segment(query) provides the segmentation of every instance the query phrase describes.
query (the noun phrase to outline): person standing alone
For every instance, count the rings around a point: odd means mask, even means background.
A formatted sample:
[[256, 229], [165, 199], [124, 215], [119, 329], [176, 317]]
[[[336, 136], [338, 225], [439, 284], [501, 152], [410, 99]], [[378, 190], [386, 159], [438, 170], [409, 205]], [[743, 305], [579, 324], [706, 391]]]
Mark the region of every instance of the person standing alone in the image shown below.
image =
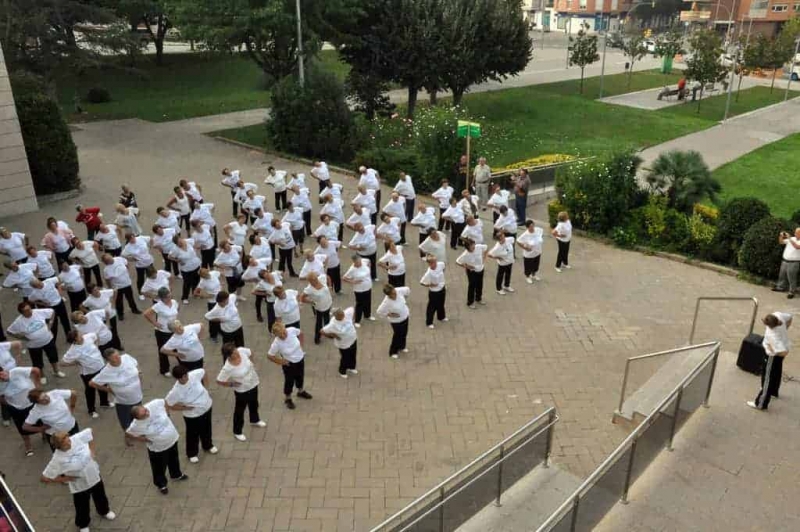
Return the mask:
[[491, 178], [491, 170], [484, 157], [480, 157], [473, 173], [476, 190], [479, 200], [482, 205], [482, 210], [486, 210], [486, 206], [490, 198], [489, 189]]
[[754, 409], [767, 410], [772, 397], [778, 397], [782, 374], [783, 362], [788, 353], [791, 346], [788, 336], [788, 329], [792, 323], [792, 314], [781, 312], [774, 312], [764, 317], [762, 321], [766, 327], [764, 339], [762, 344], [767, 354], [767, 359], [761, 377], [761, 388], [754, 401], [748, 401], [747, 405]]
[[778, 292], [786, 292], [788, 288], [787, 298], [790, 299], [794, 298], [797, 285], [798, 274], [800, 271], [800, 227], [795, 229], [794, 236], [790, 236], [788, 232], [781, 232], [779, 236], [779, 243], [785, 246], [782, 257], [782, 261], [779, 273], [778, 281], [772, 290]]

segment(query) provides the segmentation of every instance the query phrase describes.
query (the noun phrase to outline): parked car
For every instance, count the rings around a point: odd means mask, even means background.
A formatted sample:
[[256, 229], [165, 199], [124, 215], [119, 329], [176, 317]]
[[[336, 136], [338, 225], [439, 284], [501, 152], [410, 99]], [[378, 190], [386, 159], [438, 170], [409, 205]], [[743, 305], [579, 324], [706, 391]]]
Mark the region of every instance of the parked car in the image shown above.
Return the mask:
[[643, 44], [649, 54], [650, 53], [655, 54], [656, 52], [656, 41], [651, 39], [648, 39], [643, 42]]

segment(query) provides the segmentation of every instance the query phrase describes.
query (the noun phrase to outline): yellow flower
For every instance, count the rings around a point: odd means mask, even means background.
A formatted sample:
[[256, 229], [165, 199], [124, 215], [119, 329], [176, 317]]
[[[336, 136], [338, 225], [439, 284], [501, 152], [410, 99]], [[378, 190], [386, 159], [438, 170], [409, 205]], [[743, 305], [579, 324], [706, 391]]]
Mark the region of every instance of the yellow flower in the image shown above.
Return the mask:
[[534, 168], [540, 166], [544, 166], [574, 160], [574, 156], [566, 154], [546, 154], [507, 165], [506, 167], [496, 170], [497, 173], [526, 168]]

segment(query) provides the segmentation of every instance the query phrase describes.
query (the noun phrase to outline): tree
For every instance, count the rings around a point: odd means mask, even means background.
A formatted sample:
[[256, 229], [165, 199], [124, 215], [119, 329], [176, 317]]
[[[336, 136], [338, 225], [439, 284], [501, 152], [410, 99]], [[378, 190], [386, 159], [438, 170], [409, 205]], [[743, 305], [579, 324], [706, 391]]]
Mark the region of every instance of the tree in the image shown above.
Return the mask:
[[691, 37], [689, 42], [692, 53], [687, 61], [686, 77], [700, 83], [701, 87], [697, 105], [697, 113], [699, 113], [701, 101], [706, 84], [721, 82], [727, 77], [728, 69], [720, 63], [720, 57], [724, 52], [721, 39], [713, 30], [702, 29], [695, 32]]
[[131, 32], [135, 32], [140, 24], [144, 25], [148, 34], [156, 49], [156, 65], [163, 65], [163, 55], [164, 43], [167, 32], [172, 26], [171, 17], [167, 14], [168, 0], [121, 0], [117, 12], [130, 23]]
[[673, 25], [668, 31], [660, 35], [656, 41], [655, 54], [660, 57], [672, 59], [677, 55], [683, 53], [683, 35], [679, 26]]
[[712, 175], [701, 154], [695, 151], [683, 151], [673, 150], [659, 155], [652, 165], [646, 177], [646, 181], [654, 192], [665, 195], [668, 200], [668, 206], [686, 214], [691, 215], [694, 205], [708, 198], [714, 201], [722, 186]]
[[640, 32], [636, 31], [626, 38], [622, 49], [624, 55], [628, 60], [629, 64], [627, 84], [627, 87], [630, 88], [632, 79], [632, 75], [635, 62], [645, 57], [647, 53], [647, 49], [644, 43], [644, 37]]
[[354, 104], [355, 110], [363, 112], [368, 120], [372, 120], [377, 115], [387, 116], [393, 112], [396, 107], [389, 99], [386, 93], [389, 88], [388, 82], [371, 71], [362, 72], [351, 68], [345, 84], [349, 100]]
[[742, 80], [746, 71], [766, 68], [768, 52], [770, 45], [769, 39], [765, 35], [758, 33], [749, 42], [746, 40], [740, 45], [742, 61], [737, 89], [737, 101], [738, 101]]
[[774, 89], [774, 84], [778, 70], [782, 68], [786, 61], [790, 58], [793, 51], [793, 45], [790, 50], [785, 41], [779, 38], [768, 40], [764, 56], [764, 67], [773, 71], [770, 89], [771, 93]]
[[597, 37], [593, 35], [588, 35], [589, 24], [584, 21], [581, 25], [576, 37], [570, 36], [569, 40], [571, 49], [569, 57], [569, 66], [578, 65], [581, 69], [580, 88], [580, 93], [583, 94], [583, 87], [585, 67], [599, 60], [600, 56], [597, 52]]

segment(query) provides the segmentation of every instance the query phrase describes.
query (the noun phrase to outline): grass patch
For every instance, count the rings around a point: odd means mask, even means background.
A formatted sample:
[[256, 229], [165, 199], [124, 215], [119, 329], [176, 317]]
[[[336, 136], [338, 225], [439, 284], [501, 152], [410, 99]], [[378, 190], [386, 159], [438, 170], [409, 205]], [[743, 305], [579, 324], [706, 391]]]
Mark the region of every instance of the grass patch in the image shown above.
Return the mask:
[[[657, 69], [633, 72], [628, 86], [628, 74], [623, 73], [604, 76], [603, 89], [603, 96], [607, 97], [676, 84], [683, 75], [682, 71], [676, 70], [669, 74], [663, 74]], [[600, 76], [585, 77], [583, 94], [580, 94], [580, 80], [569, 80], [539, 85], [540, 90], [566, 95], [576, 95], [590, 99], [598, 99], [600, 86]]]
[[731, 162], [712, 172], [722, 185], [721, 199], [726, 200], [738, 197], [754, 197], [766, 201], [774, 215], [786, 218], [790, 217], [798, 208], [797, 201], [793, 196], [792, 191], [800, 187], [800, 134], [795, 134], [762, 147]]
[[[729, 114], [729, 118], [783, 101], [784, 95], [784, 90], [776, 90], [771, 93], [769, 87], [757, 86], [740, 91], [739, 102], [736, 101], [736, 94], [732, 94]], [[702, 99], [698, 115], [697, 108], [697, 103], [688, 102], [684, 104], [664, 108], [657, 111], [659, 113], [684, 116], [691, 116], [712, 121], [719, 121], [723, 119], [727, 98], [727, 92]], [[790, 90], [790, 98], [799, 96], [800, 92]]]
[[[136, 69], [93, 69], [78, 78], [70, 72], [61, 72], [56, 77], [58, 97], [62, 110], [69, 121], [85, 121], [136, 118], [156, 122], [176, 120], [270, 106], [270, 92], [265, 89], [264, 75], [258, 66], [244, 54], [217, 55], [193, 54], [164, 54], [164, 66], [156, 66], [152, 56], [145, 56], [138, 63]], [[82, 99], [90, 87], [104, 87], [111, 92], [112, 101], [104, 104], [80, 103], [86, 114], [76, 114], [74, 104], [76, 94]], [[322, 51], [319, 60], [323, 68], [331, 70], [343, 80], [348, 71], [347, 65], [339, 61], [336, 51]]]
[[274, 148], [267, 134], [266, 128], [264, 124], [257, 124], [251, 126], [215, 131], [209, 134], [209, 136], [220, 137], [248, 144], [270, 150]]

